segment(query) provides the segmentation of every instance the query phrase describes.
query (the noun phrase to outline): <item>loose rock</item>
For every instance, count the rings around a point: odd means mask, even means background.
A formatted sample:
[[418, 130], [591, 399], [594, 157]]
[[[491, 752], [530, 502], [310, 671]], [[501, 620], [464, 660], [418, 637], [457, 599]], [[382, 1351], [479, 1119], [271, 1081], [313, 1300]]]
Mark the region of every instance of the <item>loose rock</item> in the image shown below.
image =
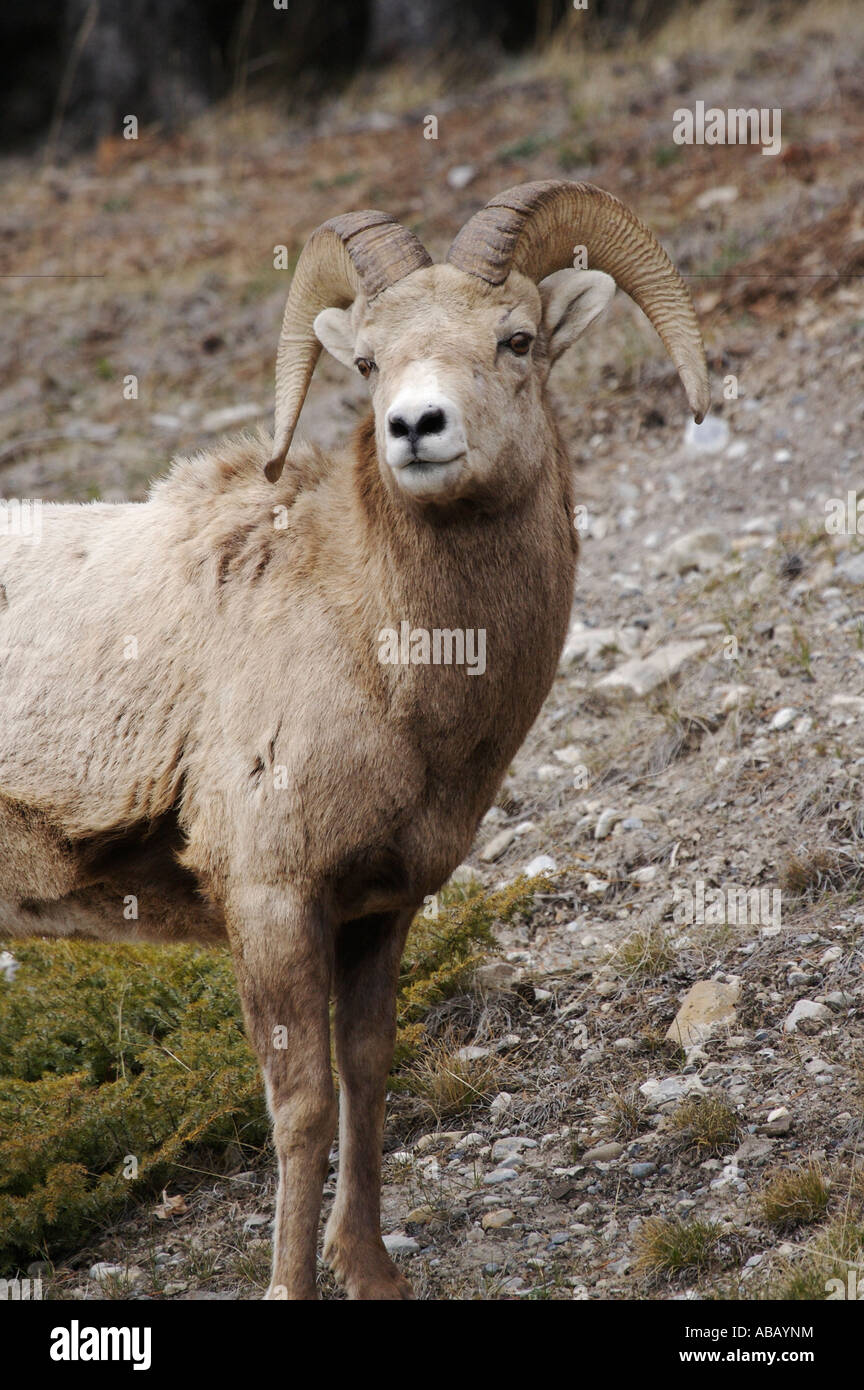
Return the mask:
[[720, 1028], [733, 1026], [735, 1019], [735, 1005], [740, 995], [741, 981], [734, 978], [725, 983], [713, 980], [697, 981], [688, 992], [666, 1034], [667, 1040], [677, 1043], [686, 1048], [699, 1045]]

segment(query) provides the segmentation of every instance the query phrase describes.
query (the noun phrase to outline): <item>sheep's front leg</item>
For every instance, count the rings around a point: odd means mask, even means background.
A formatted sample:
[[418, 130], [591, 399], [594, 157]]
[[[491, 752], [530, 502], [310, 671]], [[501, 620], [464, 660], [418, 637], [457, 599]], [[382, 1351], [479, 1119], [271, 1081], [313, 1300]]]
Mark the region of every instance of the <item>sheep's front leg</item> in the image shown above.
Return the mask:
[[402, 914], [383, 914], [343, 925], [337, 938], [335, 978], [335, 1038], [340, 1091], [339, 1170], [336, 1199], [326, 1230], [324, 1256], [352, 1299], [411, 1299], [411, 1288], [388, 1255], [381, 1239], [380, 1222], [381, 1153], [387, 1077], [392, 1063], [396, 1026], [396, 993], [399, 963], [413, 912]]
[[329, 1152], [336, 1130], [336, 1103], [333, 1089], [330, 1054], [329, 1000], [332, 977], [333, 935], [323, 911], [289, 892], [244, 888], [231, 895], [229, 919], [237, 976], [249, 1034], [263, 1071], [279, 1168], [272, 1275], [268, 1299], [316, 1299], [316, 1249], [323, 1188]]

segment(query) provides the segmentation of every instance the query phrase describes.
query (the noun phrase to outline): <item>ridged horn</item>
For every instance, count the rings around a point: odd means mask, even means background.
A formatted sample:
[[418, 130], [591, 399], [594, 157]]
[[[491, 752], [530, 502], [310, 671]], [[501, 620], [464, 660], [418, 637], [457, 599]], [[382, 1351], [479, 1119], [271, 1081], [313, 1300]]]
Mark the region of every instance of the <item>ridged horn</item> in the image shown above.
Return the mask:
[[415, 270], [432, 264], [429, 256], [416, 236], [382, 211], [365, 210], [339, 216], [322, 224], [311, 234], [298, 260], [286, 303], [277, 353], [274, 453], [264, 468], [268, 481], [275, 482], [280, 477], [297, 422], [321, 348], [312, 328], [318, 312], [329, 307], [348, 308], [361, 288], [370, 300]]
[[553, 180], [521, 184], [497, 195], [465, 224], [450, 247], [447, 260], [457, 268], [497, 286], [514, 269], [538, 281], [555, 271], [573, 265], [576, 246], [585, 246], [588, 267], [604, 271], [639, 305], [654, 326], [678, 372], [697, 423], [702, 420], [711, 402], [702, 337], [687, 287], [655, 236], [618, 198], [590, 184]]

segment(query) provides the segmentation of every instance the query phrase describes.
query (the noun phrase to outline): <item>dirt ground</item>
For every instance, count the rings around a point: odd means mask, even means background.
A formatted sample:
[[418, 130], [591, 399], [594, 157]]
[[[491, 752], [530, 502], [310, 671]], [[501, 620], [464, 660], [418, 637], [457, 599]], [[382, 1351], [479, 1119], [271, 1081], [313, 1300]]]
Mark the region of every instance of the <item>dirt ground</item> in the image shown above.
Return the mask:
[[[286, 245], [290, 265], [313, 225], [348, 207], [381, 206], [410, 224], [438, 256], [466, 217], [501, 187], [539, 177], [585, 178], [619, 194], [653, 227], [689, 280], [704, 327], [715, 401], [708, 427], [686, 429], [684, 397], [651, 329], [623, 295], [556, 373], [554, 389], [586, 511], [571, 638], [550, 698], [481, 829], [467, 868], [485, 885], [509, 881], [539, 858], [549, 880], [530, 919], [507, 928], [477, 996], [455, 1001], [436, 1023], [478, 1068], [477, 1104], [453, 1119], [395, 1099], [386, 1139], [383, 1230], [422, 1298], [815, 1298], [842, 1258], [853, 1259], [864, 1213], [864, 857], [864, 551], [854, 527], [831, 533], [832, 500], [864, 493], [864, 65], [864, 27], [821, 7], [782, 37], [742, 26], [699, 38], [675, 27], [645, 50], [598, 57], [561, 49], [454, 95], [399, 84], [355, 89], [302, 130], [260, 110], [219, 111], [167, 144], [155, 133], [52, 168], [5, 161], [0, 267], [4, 278], [0, 354], [0, 482], [5, 496], [69, 499], [140, 497], [170, 457], [271, 416], [273, 356], [289, 273], [273, 269], [274, 246]], [[187, 1174], [185, 1211], [165, 1222], [143, 1208], [52, 1272], [52, 1297], [256, 1298], [266, 1284], [275, 1183], [269, 1162], [227, 1175]], [[784, 151], [672, 144], [672, 111], [699, 101], [782, 108]], [[363, 386], [326, 361], [314, 382], [300, 430], [326, 444], [344, 435], [363, 405]], [[696, 981], [727, 987], [735, 1007], [700, 1045], [677, 1047], [663, 1036]], [[680, 921], [682, 901], [731, 889], [760, 890], [760, 913], [709, 910], [703, 923]], [[805, 1214], [771, 1207], [776, 1174], [803, 1169], [826, 1194]], [[696, 1256], [658, 1256], [658, 1217], [705, 1229]], [[122, 1276], [88, 1277], [98, 1260], [124, 1269]], [[438, 140], [423, 139], [427, 114], [438, 115]], [[138, 377], [138, 399], [123, 399], [127, 376]], [[726, 1130], [707, 1127], [711, 1101]]]

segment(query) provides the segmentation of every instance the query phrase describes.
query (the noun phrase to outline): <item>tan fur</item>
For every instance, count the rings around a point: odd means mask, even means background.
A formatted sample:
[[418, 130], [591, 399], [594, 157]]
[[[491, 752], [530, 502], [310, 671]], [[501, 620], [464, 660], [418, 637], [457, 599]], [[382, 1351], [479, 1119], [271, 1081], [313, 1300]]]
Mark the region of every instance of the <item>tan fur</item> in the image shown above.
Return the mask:
[[[378, 1200], [384, 1091], [392, 1054], [397, 964], [412, 915], [459, 863], [553, 680], [568, 622], [576, 560], [570, 471], [545, 396], [549, 336], [537, 289], [520, 275], [493, 289], [447, 266], [418, 271], [353, 315], [359, 332], [373, 339], [381, 364], [371, 415], [348, 448], [328, 458], [313, 448], [295, 448], [275, 488], [261, 476], [270, 441], [243, 439], [177, 464], [144, 505], [44, 506], [42, 542], [0, 537], [0, 579], [8, 599], [0, 621], [0, 934], [76, 934], [115, 939], [229, 939], [250, 1035], [265, 1076], [281, 1169], [271, 1297], [315, 1297], [315, 1243], [324, 1173], [337, 1119], [330, 1075], [328, 1000], [333, 992], [341, 1097], [340, 1178], [324, 1251], [353, 1298], [410, 1297], [380, 1240]], [[401, 495], [382, 463], [375, 429], [403, 363], [434, 358], [459, 394], [470, 447], [459, 492], [424, 506]], [[480, 677], [456, 665], [382, 665], [377, 633], [404, 620], [414, 627], [486, 629], [487, 669]], [[515, 308], [538, 335], [525, 362], [502, 361], [495, 328]], [[138, 920], [124, 918], [124, 898], [138, 897]], [[273, 1044], [281, 1025], [289, 1046]]]

